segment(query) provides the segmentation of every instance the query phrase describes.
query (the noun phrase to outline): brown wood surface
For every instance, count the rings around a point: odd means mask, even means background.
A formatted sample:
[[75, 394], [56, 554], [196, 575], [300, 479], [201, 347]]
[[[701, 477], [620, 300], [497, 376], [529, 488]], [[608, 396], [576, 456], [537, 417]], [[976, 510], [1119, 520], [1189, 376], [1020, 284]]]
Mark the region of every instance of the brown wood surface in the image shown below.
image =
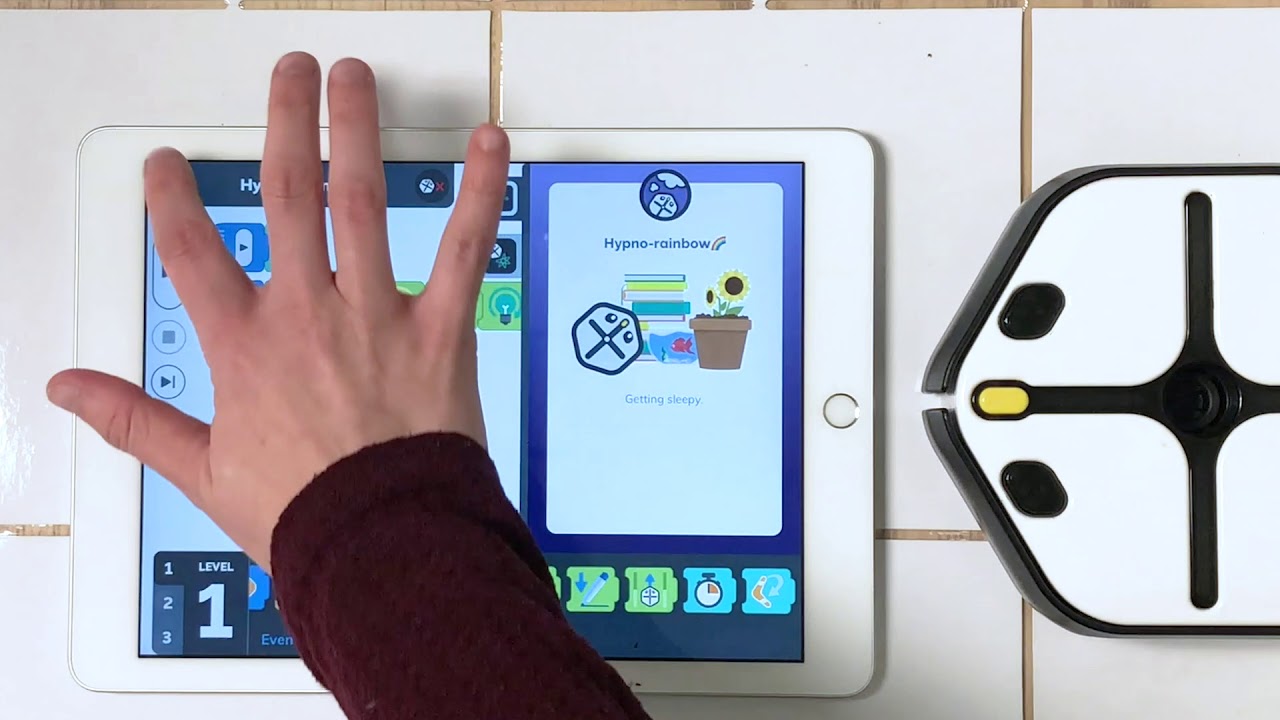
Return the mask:
[[9, 537], [65, 537], [70, 535], [70, 525], [64, 524], [0, 524], [0, 538]]

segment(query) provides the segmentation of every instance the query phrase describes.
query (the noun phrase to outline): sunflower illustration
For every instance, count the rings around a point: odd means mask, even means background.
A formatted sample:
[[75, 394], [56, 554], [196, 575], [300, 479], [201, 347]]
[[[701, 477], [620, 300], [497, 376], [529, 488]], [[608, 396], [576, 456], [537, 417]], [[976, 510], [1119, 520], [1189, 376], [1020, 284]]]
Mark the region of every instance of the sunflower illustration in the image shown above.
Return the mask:
[[719, 279], [717, 285], [720, 296], [730, 303], [738, 303], [743, 301], [749, 293], [750, 286], [746, 275], [739, 271], [731, 270], [723, 274]]
[[716, 293], [716, 287], [712, 286], [706, 290], [705, 298], [707, 306], [713, 308], [717, 306], [718, 300]]

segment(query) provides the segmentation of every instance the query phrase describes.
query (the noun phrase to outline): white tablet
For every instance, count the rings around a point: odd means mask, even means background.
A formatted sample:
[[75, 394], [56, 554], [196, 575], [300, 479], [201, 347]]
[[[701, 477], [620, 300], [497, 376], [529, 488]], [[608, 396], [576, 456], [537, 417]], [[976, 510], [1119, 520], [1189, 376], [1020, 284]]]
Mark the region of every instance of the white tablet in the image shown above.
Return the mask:
[[[848, 696], [867, 686], [874, 666], [873, 554], [874, 160], [865, 138], [846, 130], [512, 130], [512, 163], [503, 215], [476, 312], [482, 397], [493, 455], [508, 495], [522, 513], [551, 566], [569, 621], [639, 692]], [[303, 692], [320, 690], [300, 660], [274, 606], [271, 580], [166, 481], [78, 426], [75, 438], [71, 667], [81, 685], [103, 691]], [[155, 146], [175, 146], [191, 160], [202, 197], [229, 250], [253, 280], [271, 276], [269, 235], [259, 197], [263, 129], [110, 128], [89, 134], [79, 152], [76, 365], [120, 374], [198, 418], [212, 416], [211, 383], [194, 331], [149, 239], [141, 181], [142, 160]], [[421, 291], [458, 188], [468, 131], [386, 131], [391, 253], [401, 291]]]

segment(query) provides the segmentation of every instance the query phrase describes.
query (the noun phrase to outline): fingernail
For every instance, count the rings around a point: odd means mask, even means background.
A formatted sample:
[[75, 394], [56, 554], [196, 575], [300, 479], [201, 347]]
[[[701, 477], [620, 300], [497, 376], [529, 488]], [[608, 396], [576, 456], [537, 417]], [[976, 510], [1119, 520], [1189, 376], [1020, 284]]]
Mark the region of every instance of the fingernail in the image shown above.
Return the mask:
[[77, 403], [80, 395], [78, 387], [72, 383], [60, 382], [55, 383], [50, 383], [47, 389], [47, 397], [53, 404], [65, 410], [72, 411]]
[[502, 143], [502, 132], [497, 127], [490, 125], [479, 127], [477, 140], [479, 148], [485, 151], [491, 151], [500, 150]]
[[297, 76], [309, 76], [319, 72], [318, 64], [314, 57], [307, 53], [300, 51], [295, 51], [286, 54], [277, 63], [277, 71], [284, 75]]
[[144, 171], [150, 168], [157, 158], [168, 152], [168, 148], [157, 148], [148, 153], [144, 160]]
[[372, 69], [365, 63], [355, 58], [343, 58], [335, 63], [330, 70], [330, 81], [341, 84], [362, 86], [371, 82], [375, 79]]

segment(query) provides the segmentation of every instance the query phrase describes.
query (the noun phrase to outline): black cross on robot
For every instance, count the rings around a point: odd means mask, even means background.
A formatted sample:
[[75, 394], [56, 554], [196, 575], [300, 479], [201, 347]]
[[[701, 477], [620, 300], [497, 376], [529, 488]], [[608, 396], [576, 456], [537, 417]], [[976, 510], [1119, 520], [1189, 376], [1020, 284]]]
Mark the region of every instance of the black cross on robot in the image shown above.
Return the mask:
[[1196, 608], [1212, 608], [1218, 601], [1217, 506], [1216, 472], [1220, 450], [1233, 430], [1255, 416], [1280, 412], [1280, 387], [1258, 384], [1240, 375], [1225, 361], [1219, 349], [1214, 328], [1213, 251], [1212, 201], [1205, 193], [1194, 192], [1185, 199], [1187, 329], [1185, 342], [1177, 359], [1162, 375], [1142, 385], [1113, 387], [1066, 386], [1056, 387], [1031, 386], [1017, 381], [987, 381], [975, 387], [971, 400], [974, 411], [983, 419], [1001, 421], [1017, 420], [1036, 414], [1138, 414], [1160, 422], [1177, 438], [1186, 456], [1189, 472], [1190, 518], [1190, 598]]

